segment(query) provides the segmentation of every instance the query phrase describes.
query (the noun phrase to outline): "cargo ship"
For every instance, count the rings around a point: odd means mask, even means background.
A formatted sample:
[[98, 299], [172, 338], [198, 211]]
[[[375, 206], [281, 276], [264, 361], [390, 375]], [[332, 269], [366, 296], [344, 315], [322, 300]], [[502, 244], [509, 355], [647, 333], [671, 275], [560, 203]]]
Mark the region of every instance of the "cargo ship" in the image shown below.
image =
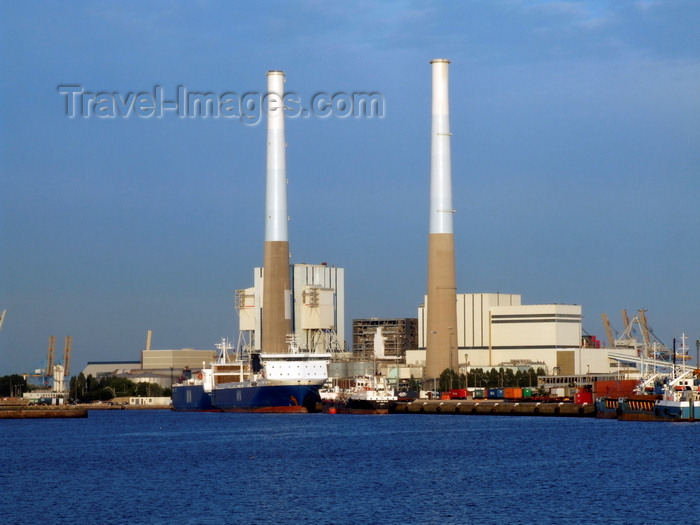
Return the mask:
[[333, 400], [324, 400], [323, 407], [323, 412], [334, 414], [386, 414], [392, 411], [398, 402], [398, 398], [385, 377], [381, 376], [364, 376], [355, 379], [355, 386], [349, 390], [341, 393]]
[[217, 346], [220, 350], [217, 360], [201, 370], [196, 377], [185, 377], [172, 386], [172, 408], [176, 411], [204, 411], [217, 412], [226, 411], [249, 412], [310, 412], [318, 410], [320, 399], [318, 392], [327, 379], [327, 365], [331, 354], [313, 354], [301, 352], [296, 344], [290, 344], [290, 353], [278, 354], [265, 354], [253, 353], [249, 359], [231, 359], [228, 352], [232, 347], [223, 339]]
[[[596, 417], [602, 419], [617, 419], [620, 411], [620, 402], [633, 396], [638, 397], [642, 400], [656, 400], [648, 397], [643, 394], [660, 394], [662, 390], [660, 382], [661, 375], [658, 374], [642, 382], [635, 380], [611, 380], [595, 381], [593, 391], [596, 397], [595, 403], [596, 411]], [[636, 402], [632, 405], [637, 406]]]
[[204, 367], [194, 378], [189, 368], [185, 368], [178, 382], [172, 385], [172, 410], [177, 411], [221, 411], [212, 405], [211, 398], [211, 393], [213, 386], [215, 372], [219, 375], [225, 370], [229, 360], [229, 351], [233, 348], [226, 339], [222, 339], [221, 343], [215, 345], [219, 351], [216, 361]]
[[600, 419], [617, 419], [619, 407], [619, 398], [613, 397], [602, 397], [595, 400], [596, 413], [596, 417]]
[[186, 379], [181, 383], [172, 384], [172, 410], [177, 411], [219, 411], [211, 405], [211, 369], [205, 370], [204, 368], [201, 373], [202, 378], [192, 379]]
[[216, 409], [226, 412], [281, 412], [285, 413], [314, 412], [319, 410], [321, 401], [319, 391], [328, 378], [328, 364], [331, 354], [309, 353], [300, 351], [296, 345], [290, 345], [290, 352], [277, 354], [254, 353], [248, 361], [239, 360], [231, 362], [214, 370], [211, 397], [212, 404]]

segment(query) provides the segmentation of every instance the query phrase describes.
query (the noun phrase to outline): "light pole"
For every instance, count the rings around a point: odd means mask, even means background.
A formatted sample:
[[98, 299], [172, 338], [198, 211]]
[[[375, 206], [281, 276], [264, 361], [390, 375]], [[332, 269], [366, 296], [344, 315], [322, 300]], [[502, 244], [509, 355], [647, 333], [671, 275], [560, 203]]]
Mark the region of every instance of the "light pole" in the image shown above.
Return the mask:
[[[433, 378], [433, 391], [437, 391], [437, 378]], [[434, 330], [430, 332], [432, 333], [430, 334], [436, 334], [440, 333], [436, 330]]]
[[453, 333], [453, 328], [448, 326], [448, 336], [449, 354], [450, 376], [450, 391], [453, 387], [454, 364], [453, 363], [453, 347], [452, 343]]

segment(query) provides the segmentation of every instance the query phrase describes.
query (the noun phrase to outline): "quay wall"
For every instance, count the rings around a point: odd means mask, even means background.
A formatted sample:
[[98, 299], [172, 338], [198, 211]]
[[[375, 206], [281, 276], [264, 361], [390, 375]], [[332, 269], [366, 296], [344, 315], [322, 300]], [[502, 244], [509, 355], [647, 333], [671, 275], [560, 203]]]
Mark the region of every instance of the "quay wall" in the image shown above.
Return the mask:
[[503, 402], [443, 400], [426, 400], [420, 399], [411, 402], [399, 403], [393, 413], [402, 414], [417, 414], [415, 413], [466, 415], [498, 415], [521, 416], [561, 417], [596, 417], [595, 405], [579, 405], [561, 402], [557, 403], [522, 402]]
[[29, 407], [3, 407], [0, 411], [0, 419], [43, 419], [66, 418], [84, 418], [88, 416], [87, 410], [83, 408], [65, 408], [59, 407], [51, 408], [43, 407], [39, 408]]

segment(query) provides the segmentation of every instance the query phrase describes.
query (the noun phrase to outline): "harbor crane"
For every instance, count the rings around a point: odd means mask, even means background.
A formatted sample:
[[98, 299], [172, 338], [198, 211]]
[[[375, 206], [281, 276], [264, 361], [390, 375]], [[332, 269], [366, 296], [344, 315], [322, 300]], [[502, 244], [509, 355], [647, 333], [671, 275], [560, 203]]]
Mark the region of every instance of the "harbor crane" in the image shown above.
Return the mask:
[[51, 335], [49, 339], [45, 368], [36, 368], [33, 373], [26, 373], [22, 374], [25, 379], [32, 377], [41, 378], [43, 385], [49, 387], [49, 378], [53, 379], [54, 388], [58, 391], [62, 391], [64, 378], [69, 376], [72, 345], [72, 336], [66, 336], [62, 363], [55, 363], [55, 336]]
[[63, 365], [64, 367], [64, 376], [69, 378], [70, 362], [70, 356], [72, 345], [72, 336], [66, 336], [65, 340]]
[[[621, 315], [625, 329], [621, 337], [617, 338], [613, 337], [613, 331], [608, 317], [606, 313], [602, 313], [601, 316], [608, 340], [611, 348], [620, 347], [635, 347], [639, 346], [647, 348], [658, 347], [661, 352], [668, 351], [665, 346], [653, 333], [648, 325], [644, 309], [639, 309], [636, 315], [630, 320], [626, 309], [621, 309]], [[636, 339], [634, 334], [641, 336], [641, 343]]]
[[53, 371], [55, 348], [55, 336], [49, 336], [49, 341], [45, 374], [44, 374], [46, 378], [53, 376]]
[[643, 333], [644, 340], [646, 344], [650, 344], [650, 330], [648, 326], [646, 317], [645, 310], [641, 309], [638, 312]]
[[610, 322], [606, 313], [602, 313], [601, 315], [606, 332], [610, 348], [611, 347], [612, 349], [615, 345], [615, 341], [612, 330]]
[[[644, 309], [639, 309], [626, 326], [620, 337], [612, 339], [612, 330], [606, 314], [602, 314], [603, 320], [608, 336], [613, 342], [612, 349], [633, 349], [637, 355], [633, 356], [624, 353], [608, 352], [608, 357], [622, 363], [633, 364], [643, 375], [647, 375], [649, 368], [657, 371], [661, 369], [673, 369], [675, 365], [672, 360], [676, 354], [675, 347], [675, 339], [673, 353], [654, 333], [648, 324]], [[623, 321], [628, 319], [627, 312], [623, 308], [622, 313]]]
[[628, 327], [630, 324], [630, 320], [626, 309], [622, 309], [621, 313], [622, 317], [623, 325], [624, 327]]

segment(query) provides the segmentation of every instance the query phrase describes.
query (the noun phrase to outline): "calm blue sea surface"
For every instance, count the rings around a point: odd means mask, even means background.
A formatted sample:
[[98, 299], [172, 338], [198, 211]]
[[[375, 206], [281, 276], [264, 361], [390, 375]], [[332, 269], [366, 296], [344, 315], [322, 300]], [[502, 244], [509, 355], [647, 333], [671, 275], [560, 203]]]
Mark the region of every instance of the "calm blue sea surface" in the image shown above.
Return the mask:
[[427, 415], [392, 415], [388, 416], [183, 413], [155, 410], [91, 411], [87, 420], [0, 420], [0, 510], [4, 523], [317, 523], [321, 524], [476, 523], [512, 524], [585, 523], [698, 523], [700, 519], [700, 425], [558, 418]]

